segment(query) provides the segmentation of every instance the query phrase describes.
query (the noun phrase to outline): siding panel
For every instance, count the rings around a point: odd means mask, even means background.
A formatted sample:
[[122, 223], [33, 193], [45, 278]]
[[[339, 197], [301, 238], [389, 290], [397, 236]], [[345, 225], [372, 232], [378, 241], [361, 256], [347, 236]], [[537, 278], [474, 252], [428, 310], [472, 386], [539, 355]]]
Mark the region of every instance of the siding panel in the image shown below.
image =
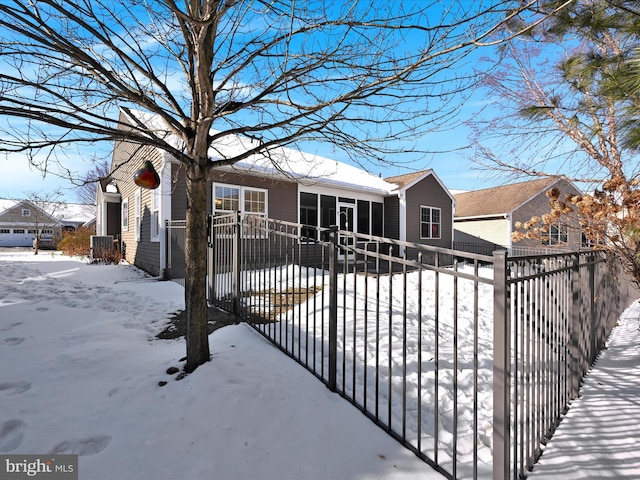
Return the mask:
[[[448, 193], [432, 175], [425, 178], [408, 189], [406, 193], [406, 212], [407, 216], [406, 225], [406, 240], [409, 242], [418, 243], [447, 248], [451, 248], [452, 244], [452, 200]], [[441, 239], [426, 239], [420, 238], [420, 214], [421, 206], [440, 208], [441, 212]]]

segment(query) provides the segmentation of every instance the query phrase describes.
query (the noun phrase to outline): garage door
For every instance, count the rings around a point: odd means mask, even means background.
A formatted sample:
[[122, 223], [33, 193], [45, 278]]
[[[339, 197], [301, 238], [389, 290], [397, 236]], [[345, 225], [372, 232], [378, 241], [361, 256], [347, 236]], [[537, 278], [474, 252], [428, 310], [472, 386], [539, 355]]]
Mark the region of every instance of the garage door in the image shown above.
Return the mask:
[[29, 233], [27, 229], [22, 229], [18, 228], [14, 229], [6, 228], [2, 228], [0, 231], [0, 246], [5, 247], [32, 247], [34, 235]]

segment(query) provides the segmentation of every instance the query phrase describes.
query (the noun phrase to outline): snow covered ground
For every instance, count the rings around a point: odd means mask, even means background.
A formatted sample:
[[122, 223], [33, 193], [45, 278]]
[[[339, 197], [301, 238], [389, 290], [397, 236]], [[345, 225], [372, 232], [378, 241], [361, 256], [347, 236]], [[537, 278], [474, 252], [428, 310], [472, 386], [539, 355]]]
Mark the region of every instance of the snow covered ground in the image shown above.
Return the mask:
[[[150, 280], [144, 273], [128, 265], [89, 265], [81, 260], [44, 252], [40, 254], [3, 250], [0, 259], [0, 453], [22, 454], [79, 453], [80, 479], [236, 480], [247, 479], [437, 479], [444, 478], [392, 439], [339, 396], [330, 392], [314, 377], [245, 325], [224, 327], [210, 336], [212, 361], [181, 380], [165, 372], [170, 367], [182, 367], [184, 340], [157, 340], [154, 336], [164, 328], [172, 313], [183, 308], [183, 288], [175, 283]], [[626, 312], [594, 370], [588, 375], [581, 399], [575, 401], [535, 469], [532, 478], [640, 478], [640, 455], [636, 446], [640, 433], [639, 304], [635, 304]]]
[[185, 350], [183, 340], [155, 340], [173, 312], [183, 308], [183, 288], [174, 283], [152, 281], [133, 266], [89, 265], [80, 260], [44, 252], [39, 255], [4, 250], [0, 256], [0, 453], [23, 454], [79, 454], [79, 478], [88, 480], [141, 479], [173, 480], [308, 479], [439, 479], [443, 477], [413, 455], [336, 394], [332, 394], [318, 380], [245, 325], [229, 326], [216, 331], [210, 338], [213, 360], [180, 381], [165, 371], [173, 366], [181, 368]]
[[622, 314], [618, 326], [614, 328], [604, 350], [585, 379], [578, 399], [574, 400], [566, 416], [547, 445], [529, 477], [533, 480], [554, 480], [560, 478], [567, 480], [597, 479], [636, 480], [640, 477], [640, 303], [636, 301]]
[[[449, 472], [453, 472], [453, 453], [455, 449], [458, 479], [473, 478], [474, 444], [477, 433], [478, 476], [490, 478], [492, 474], [493, 286], [489, 283], [476, 283], [469, 278], [455, 278], [450, 274], [421, 270], [376, 279], [364, 275], [338, 274], [337, 377], [338, 389], [406, 441]], [[278, 310], [281, 300], [275, 295], [273, 304], [254, 292], [268, 291], [275, 284], [281, 289], [322, 290], [315, 298], [276, 315], [278, 322], [261, 326], [267, 334], [298, 359], [328, 379], [329, 312], [328, 307], [329, 276], [312, 268], [283, 267], [254, 272], [243, 280], [255, 294], [245, 298], [248, 308], [268, 313]], [[482, 267], [477, 273], [490, 283], [494, 270]], [[457, 272], [474, 276], [474, 266], [460, 265]], [[474, 378], [477, 374], [478, 392], [474, 396]], [[474, 359], [474, 343], [477, 343], [477, 358]], [[477, 405], [477, 419], [473, 414]]]

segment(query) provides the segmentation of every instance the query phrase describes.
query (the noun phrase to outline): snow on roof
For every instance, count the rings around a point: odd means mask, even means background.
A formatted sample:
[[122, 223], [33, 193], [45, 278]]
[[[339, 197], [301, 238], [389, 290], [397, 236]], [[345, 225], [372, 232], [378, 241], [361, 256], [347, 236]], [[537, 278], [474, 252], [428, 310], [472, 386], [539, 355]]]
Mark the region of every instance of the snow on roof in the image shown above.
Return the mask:
[[[270, 148], [262, 153], [253, 155], [230, 166], [221, 167], [221, 170], [232, 171], [251, 175], [292, 180], [304, 185], [320, 185], [353, 190], [357, 190], [384, 195], [389, 194], [398, 186], [364, 170], [345, 163], [317, 155], [285, 147], [279, 146]], [[228, 158], [237, 155], [239, 151], [255, 148], [257, 140], [230, 134], [214, 142], [209, 151], [209, 155], [212, 160]], [[155, 130], [163, 130], [159, 116], [139, 111], [133, 111], [128, 109], [124, 112], [130, 114], [136, 120]], [[212, 131], [213, 136], [221, 132]]]
[[[53, 212], [53, 216], [64, 222], [64, 221], [77, 223], [81, 222], [83, 223], [92, 220], [95, 216], [96, 205], [81, 204], [62, 202], [45, 202], [44, 209], [45, 213]], [[24, 202], [29, 202], [29, 199], [16, 200], [18, 199], [0, 199], [0, 213], [1, 213]]]
[[91, 220], [95, 217], [96, 209], [95, 205], [59, 202], [51, 206], [50, 212], [55, 207], [54, 216], [63, 221], [78, 222], [86, 222]]
[[0, 199], [0, 213], [2, 213], [9, 209], [14, 207], [14, 206], [20, 202], [21, 201], [10, 199]]
[[[257, 154], [221, 169], [276, 178], [293, 180], [303, 185], [321, 185], [349, 189], [364, 190], [386, 195], [390, 193], [396, 186], [375, 175], [348, 164], [324, 157], [285, 147], [274, 147], [263, 153]], [[210, 158], [215, 159], [222, 159], [232, 155], [239, 150], [246, 150], [255, 147], [256, 140], [234, 136], [227, 136], [210, 149]]]

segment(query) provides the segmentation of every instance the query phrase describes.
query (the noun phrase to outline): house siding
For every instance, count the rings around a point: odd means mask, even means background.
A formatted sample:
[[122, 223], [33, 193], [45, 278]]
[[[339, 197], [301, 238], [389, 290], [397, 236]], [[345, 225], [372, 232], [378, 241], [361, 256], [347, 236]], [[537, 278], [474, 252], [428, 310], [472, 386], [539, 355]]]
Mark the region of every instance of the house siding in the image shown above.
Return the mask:
[[[171, 166], [172, 188], [171, 193], [171, 220], [186, 220], [186, 215], [187, 198], [186, 191], [186, 172], [183, 165], [176, 163], [172, 163]], [[211, 195], [210, 191], [207, 195]]]
[[509, 222], [507, 218], [500, 218], [496, 219], [471, 220], [457, 221], [455, 223], [456, 230], [491, 243], [497, 245], [503, 246], [507, 248], [511, 245]]
[[[122, 201], [128, 199], [128, 230], [123, 228], [121, 233], [123, 246], [124, 256], [126, 260], [153, 275], [160, 275], [160, 242], [151, 241], [151, 201], [152, 191], [138, 187], [133, 181], [133, 177], [146, 159], [150, 161], [159, 172], [162, 164], [161, 154], [154, 147], [135, 144], [131, 142], [117, 142], [114, 147], [112, 162], [112, 177], [116, 182]], [[140, 233], [139, 242], [136, 236], [135, 219], [136, 205], [136, 192], [139, 192], [141, 201], [140, 218]], [[161, 185], [163, 195], [172, 186]]]
[[[452, 202], [450, 197], [435, 178], [431, 174], [410, 187], [406, 192], [406, 241], [414, 243], [418, 243], [445, 248], [451, 248], [452, 244], [452, 235], [453, 231], [452, 222]], [[440, 239], [420, 238], [420, 215], [422, 206], [439, 208], [441, 211]]]
[[[222, 183], [232, 185], [258, 188], [267, 190], [267, 209], [268, 217], [290, 222], [297, 222], [298, 218], [298, 200], [297, 196], [298, 188], [296, 183], [248, 175], [242, 175], [234, 172], [218, 171], [214, 170], [211, 178], [213, 183]], [[213, 202], [209, 201], [209, 212], [211, 212]], [[209, 195], [212, 195], [212, 188], [209, 188]]]
[[[512, 218], [514, 227], [513, 228], [516, 232], [515, 223], [528, 221], [535, 216], [540, 216], [550, 211], [549, 199], [546, 194], [547, 188], [533, 198], [525, 203], [519, 208], [513, 212]], [[562, 221], [570, 225], [567, 231], [567, 242], [564, 246], [571, 248], [578, 248], [581, 244], [581, 236], [580, 227], [577, 219], [572, 219], [566, 218]], [[571, 183], [562, 179], [551, 186], [560, 189], [562, 200], [568, 194], [578, 195], [582, 193], [571, 185]], [[555, 246], [545, 244], [539, 239], [524, 239], [513, 243], [513, 246], [524, 247], [538, 247]]]

